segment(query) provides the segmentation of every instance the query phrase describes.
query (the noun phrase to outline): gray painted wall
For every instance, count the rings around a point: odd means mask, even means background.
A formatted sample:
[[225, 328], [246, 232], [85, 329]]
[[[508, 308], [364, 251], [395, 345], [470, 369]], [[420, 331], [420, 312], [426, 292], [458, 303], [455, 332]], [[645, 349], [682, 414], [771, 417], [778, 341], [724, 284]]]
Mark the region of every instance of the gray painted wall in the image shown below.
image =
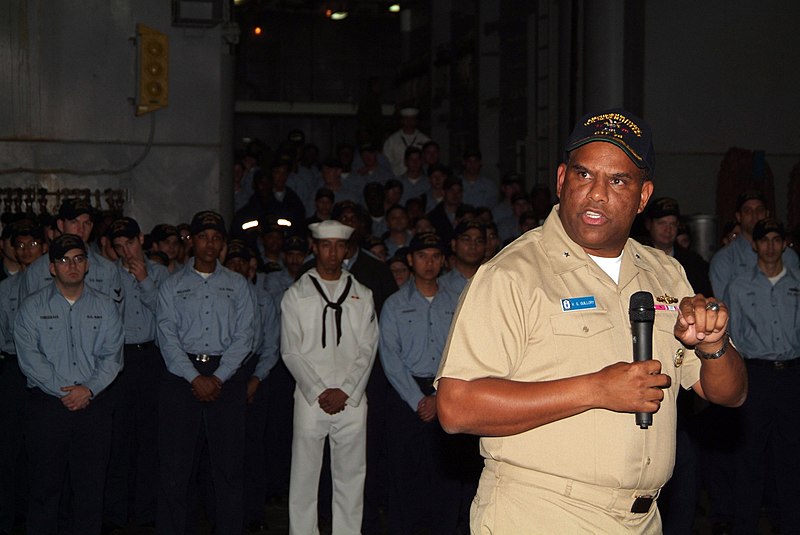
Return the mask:
[[[5, 95], [0, 108], [0, 171], [13, 168], [68, 169], [93, 173], [102, 170], [119, 171], [130, 167], [149, 147], [149, 152], [140, 164], [127, 171], [97, 174], [52, 172], [0, 174], [0, 186], [41, 186], [49, 189], [87, 187], [92, 189], [123, 188], [129, 195], [124, 211], [138, 219], [146, 231], [156, 222], [186, 222], [198, 208], [225, 209], [230, 196], [220, 195], [221, 175], [220, 152], [229, 151], [230, 135], [220, 135], [225, 122], [221, 113], [223, 55], [226, 50], [219, 27], [208, 30], [171, 27], [170, 2], [163, 0], [80, 0], [6, 0], [0, 4], [0, 35], [9, 37], [0, 41], [0, 94]], [[137, 21], [170, 35], [170, 106], [143, 117], [135, 117], [130, 99], [135, 95], [136, 51], [133, 41]], [[151, 124], [154, 128], [152, 145], [148, 147]]]
[[[679, 198], [683, 213], [714, 213], [717, 174], [723, 157], [731, 146], [764, 151], [775, 178], [776, 208], [778, 217], [785, 218], [787, 214], [786, 197], [789, 174], [793, 165], [800, 161], [800, 109], [797, 89], [800, 85], [800, 33], [796, 30], [800, 16], [800, 3], [792, 1], [714, 0], [700, 3], [686, 0], [668, 2], [648, 1], [646, 9], [645, 115], [654, 128], [657, 154], [656, 194]], [[719, 214], [722, 220], [730, 219], [733, 214]]]
[[[123, 188], [129, 193], [125, 211], [139, 219], [147, 230], [153, 223], [186, 221], [199, 208], [217, 208], [226, 212], [230, 202], [229, 159], [232, 140], [231, 61], [221, 28], [205, 30], [170, 27], [170, 2], [163, 0], [5, 0], [0, 5], [0, 110], [0, 187], [17, 186], [112, 188]], [[790, 168], [800, 160], [800, 132], [798, 128], [797, 91], [800, 82], [800, 38], [794, 21], [800, 20], [800, 3], [789, 0], [714, 0], [702, 3], [680, 0], [676, 2], [649, 1], [646, 5], [645, 78], [644, 114], [655, 129], [658, 155], [657, 194], [679, 197], [684, 213], [713, 213], [716, 178], [722, 157], [730, 146], [764, 150], [775, 177], [778, 217], [786, 217], [785, 194]], [[149, 116], [135, 117], [129, 100], [135, 90], [135, 48], [131, 40], [138, 21], [170, 34], [170, 106]], [[91, 175], [52, 173], [3, 173], [9, 168], [121, 170], [131, 166], [145, 152], [153, 119], [154, 140], [144, 161], [128, 171]], [[485, 80], [492, 88], [498, 81]]]

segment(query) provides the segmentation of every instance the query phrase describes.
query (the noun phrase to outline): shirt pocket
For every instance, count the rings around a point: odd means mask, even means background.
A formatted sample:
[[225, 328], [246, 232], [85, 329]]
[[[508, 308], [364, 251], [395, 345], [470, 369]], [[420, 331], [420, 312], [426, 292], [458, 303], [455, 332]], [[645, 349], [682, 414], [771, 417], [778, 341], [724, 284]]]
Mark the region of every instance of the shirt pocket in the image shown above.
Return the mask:
[[200, 293], [195, 291], [182, 291], [174, 295], [173, 302], [177, 324], [176, 326], [179, 332], [183, 332], [188, 329], [192, 328], [202, 314], [202, 305], [203, 299]]
[[246, 299], [250, 298], [250, 294], [238, 294], [230, 289], [217, 289], [210, 293], [209, 300], [212, 302], [205, 304], [213, 309], [212, 313], [216, 313], [221, 317], [227, 318], [233, 322], [235, 321], [237, 306], [237, 299]]
[[55, 319], [50, 319], [42, 320], [39, 326], [39, 337], [40, 351], [50, 359], [67, 351], [71, 342], [69, 335], [69, 327], [63, 319], [59, 318]]
[[202, 300], [201, 292], [192, 290], [188, 291], [183, 290], [174, 294], [173, 300], [177, 308], [184, 308], [198, 306]]
[[586, 340], [602, 334], [614, 328], [614, 326], [609, 317], [606, 311], [598, 310], [589, 312], [573, 312], [551, 316], [550, 321], [552, 330], [554, 335], [575, 338], [582, 340]]
[[80, 343], [87, 353], [99, 353], [103, 348], [103, 344], [105, 337], [106, 330], [103, 326], [104, 318], [95, 314], [92, 318], [86, 318], [82, 323], [80, 327], [80, 335], [76, 343]]
[[[554, 355], [545, 356], [544, 360], [548, 360], [553, 371], [541, 370], [553, 378], [567, 377], [594, 372], [614, 362], [625, 360], [631, 353], [615, 355], [610, 361], [608, 354], [621, 346], [614, 338], [621, 335], [621, 329], [615, 327], [605, 309], [557, 314], [550, 317]], [[630, 340], [629, 332], [626, 338]]]
[[425, 325], [428, 319], [421, 317], [416, 308], [410, 307], [402, 309], [397, 312], [398, 322], [401, 327], [401, 330], [411, 330], [421, 325]]

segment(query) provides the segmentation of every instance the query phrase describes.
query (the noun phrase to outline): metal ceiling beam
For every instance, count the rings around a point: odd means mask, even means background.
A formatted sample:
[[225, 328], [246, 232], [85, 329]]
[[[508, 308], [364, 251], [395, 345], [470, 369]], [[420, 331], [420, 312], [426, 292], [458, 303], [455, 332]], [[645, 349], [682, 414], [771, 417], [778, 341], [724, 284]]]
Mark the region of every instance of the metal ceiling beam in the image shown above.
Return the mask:
[[[273, 101], [236, 101], [234, 108], [235, 113], [246, 114], [295, 115], [340, 116], [356, 116], [358, 109], [358, 105], [350, 103], [295, 102]], [[382, 104], [382, 112], [383, 116], [392, 116], [394, 112], [394, 105], [388, 104]]]

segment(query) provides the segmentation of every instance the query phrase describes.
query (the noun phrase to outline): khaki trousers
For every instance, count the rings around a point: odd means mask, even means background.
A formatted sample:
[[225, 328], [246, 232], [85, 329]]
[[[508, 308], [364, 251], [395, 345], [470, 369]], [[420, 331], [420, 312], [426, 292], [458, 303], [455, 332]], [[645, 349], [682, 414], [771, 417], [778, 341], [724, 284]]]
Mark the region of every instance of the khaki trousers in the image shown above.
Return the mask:
[[477, 494], [471, 507], [470, 520], [472, 535], [573, 534], [628, 534], [657, 535], [661, 533], [661, 522], [656, 503], [652, 505], [647, 513], [631, 513], [630, 509], [636, 496], [658, 494], [658, 490], [642, 491], [611, 489], [581, 483], [550, 475], [523, 469], [487, 459], [481, 477]]

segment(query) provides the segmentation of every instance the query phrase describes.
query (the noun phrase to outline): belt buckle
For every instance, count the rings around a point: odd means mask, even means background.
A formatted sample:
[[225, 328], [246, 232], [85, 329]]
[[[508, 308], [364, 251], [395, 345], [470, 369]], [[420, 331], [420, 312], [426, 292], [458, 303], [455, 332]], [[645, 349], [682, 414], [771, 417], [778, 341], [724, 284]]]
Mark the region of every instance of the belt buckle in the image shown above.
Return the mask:
[[648, 495], [642, 496], [637, 496], [634, 501], [631, 507], [630, 511], [633, 513], [647, 513], [650, 509], [654, 500], [654, 496]]
[[197, 362], [204, 363], [208, 362], [210, 360], [210, 356], [207, 354], [198, 354], [195, 359]]
[[784, 361], [775, 361], [774, 364], [774, 368], [777, 369], [782, 369], [788, 366], [786, 364]]

